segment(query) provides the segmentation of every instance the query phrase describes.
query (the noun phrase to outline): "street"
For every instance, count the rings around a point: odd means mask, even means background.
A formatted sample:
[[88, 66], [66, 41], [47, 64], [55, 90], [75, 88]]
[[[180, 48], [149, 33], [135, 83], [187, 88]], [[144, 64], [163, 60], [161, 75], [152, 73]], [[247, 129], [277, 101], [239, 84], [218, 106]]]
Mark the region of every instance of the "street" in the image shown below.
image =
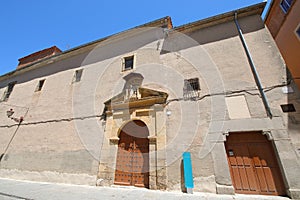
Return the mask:
[[162, 199], [166, 200], [171, 199], [189, 200], [196, 199], [207, 199], [205, 200], [216, 199], [229, 200], [233, 199], [242, 200], [252, 200], [256, 199], [263, 200], [286, 200], [290, 198], [282, 197], [266, 196], [252, 195], [221, 195], [206, 193], [185, 194], [180, 192], [175, 192], [157, 191], [140, 188], [115, 186], [109, 187], [97, 187], [91, 186], [75, 185], [51, 183], [35, 182], [6, 179], [0, 179], [0, 199], [3, 200], [68, 200], [91, 200], [114, 199], [120, 199], [124, 200], [129, 199]]

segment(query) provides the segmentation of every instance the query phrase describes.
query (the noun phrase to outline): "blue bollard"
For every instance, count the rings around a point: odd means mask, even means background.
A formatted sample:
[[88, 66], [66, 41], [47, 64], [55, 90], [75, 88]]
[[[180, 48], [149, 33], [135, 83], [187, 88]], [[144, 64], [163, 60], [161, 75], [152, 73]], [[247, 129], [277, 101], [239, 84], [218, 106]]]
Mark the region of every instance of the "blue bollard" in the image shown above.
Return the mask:
[[193, 192], [194, 185], [193, 178], [192, 167], [191, 156], [190, 152], [184, 152], [183, 155], [183, 162], [184, 178], [185, 186], [187, 190], [187, 193], [192, 194]]

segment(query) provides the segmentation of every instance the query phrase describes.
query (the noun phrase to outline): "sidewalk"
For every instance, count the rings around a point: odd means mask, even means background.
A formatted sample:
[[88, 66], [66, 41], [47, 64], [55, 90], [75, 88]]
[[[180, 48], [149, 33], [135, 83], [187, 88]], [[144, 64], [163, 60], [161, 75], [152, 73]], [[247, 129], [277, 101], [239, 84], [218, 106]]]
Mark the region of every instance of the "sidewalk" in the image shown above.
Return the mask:
[[155, 199], [174, 200], [172, 199], [189, 200], [198, 199], [205, 200], [213, 200], [217, 199], [224, 200], [255, 200], [253, 199], [262, 200], [287, 200], [290, 198], [269, 196], [251, 195], [221, 195], [206, 193], [185, 194], [180, 192], [173, 192], [157, 191], [140, 188], [128, 187], [99, 187], [76, 185], [49, 183], [37, 182], [23, 181], [8, 179], [4, 179], [0, 178], [0, 200], [102, 200], [111, 199], [120, 200], [118, 199], [126, 200], [132, 199], [136, 200], [141, 199]]

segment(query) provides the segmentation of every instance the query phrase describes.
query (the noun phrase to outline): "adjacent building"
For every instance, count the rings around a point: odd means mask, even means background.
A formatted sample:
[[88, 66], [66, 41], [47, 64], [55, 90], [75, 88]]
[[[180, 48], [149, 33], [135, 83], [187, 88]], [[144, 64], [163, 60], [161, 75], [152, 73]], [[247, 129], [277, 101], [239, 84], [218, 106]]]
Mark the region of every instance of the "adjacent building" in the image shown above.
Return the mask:
[[[270, 33], [265, 27], [260, 15], [265, 7], [265, 2], [255, 5], [177, 27], [172, 27], [171, 17], [165, 17], [129, 30], [62, 52], [56, 46], [46, 49], [20, 59], [20, 64], [16, 70], [0, 76], [0, 94], [3, 95], [0, 104], [0, 148], [1, 154], [0, 177], [44, 181], [105, 186], [117, 185], [143, 187], [155, 190], [197, 191], [224, 194], [242, 193], [247, 194], [286, 195], [296, 199], [300, 197], [300, 135], [300, 96], [295, 84], [289, 80], [285, 64]], [[186, 185], [187, 169], [182, 155], [190, 155], [190, 159], [193, 184]]]
[[300, 48], [300, 2], [296, 0], [273, 0], [271, 3], [270, 8], [266, 16], [265, 22], [277, 45], [286, 63], [286, 64], [290, 71], [296, 84], [300, 89], [300, 60], [299, 56]]

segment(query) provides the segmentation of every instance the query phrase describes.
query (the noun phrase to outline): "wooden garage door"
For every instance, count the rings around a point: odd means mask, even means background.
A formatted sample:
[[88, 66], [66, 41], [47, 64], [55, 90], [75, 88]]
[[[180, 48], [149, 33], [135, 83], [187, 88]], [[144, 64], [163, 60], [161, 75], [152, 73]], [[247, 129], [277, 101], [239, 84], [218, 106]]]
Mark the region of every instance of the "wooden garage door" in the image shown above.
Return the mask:
[[119, 135], [120, 138], [118, 146], [117, 158], [115, 174], [115, 184], [122, 185], [134, 186], [139, 187], [149, 187], [149, 148], [148, 131], [146, 126], [140, 121], [133, 121], [126, 125]]
[[227, 139], [226, 144], [226, 148], [228, 160], [231, 176], [236, 193], [251, 194], [278, 195], [285, 195], [285, 190], [283, 181], [275, 155], [271, 142], [267, 140], [267, 138], [260, 133], [254, 132], [246, 133], [231, 133]]

